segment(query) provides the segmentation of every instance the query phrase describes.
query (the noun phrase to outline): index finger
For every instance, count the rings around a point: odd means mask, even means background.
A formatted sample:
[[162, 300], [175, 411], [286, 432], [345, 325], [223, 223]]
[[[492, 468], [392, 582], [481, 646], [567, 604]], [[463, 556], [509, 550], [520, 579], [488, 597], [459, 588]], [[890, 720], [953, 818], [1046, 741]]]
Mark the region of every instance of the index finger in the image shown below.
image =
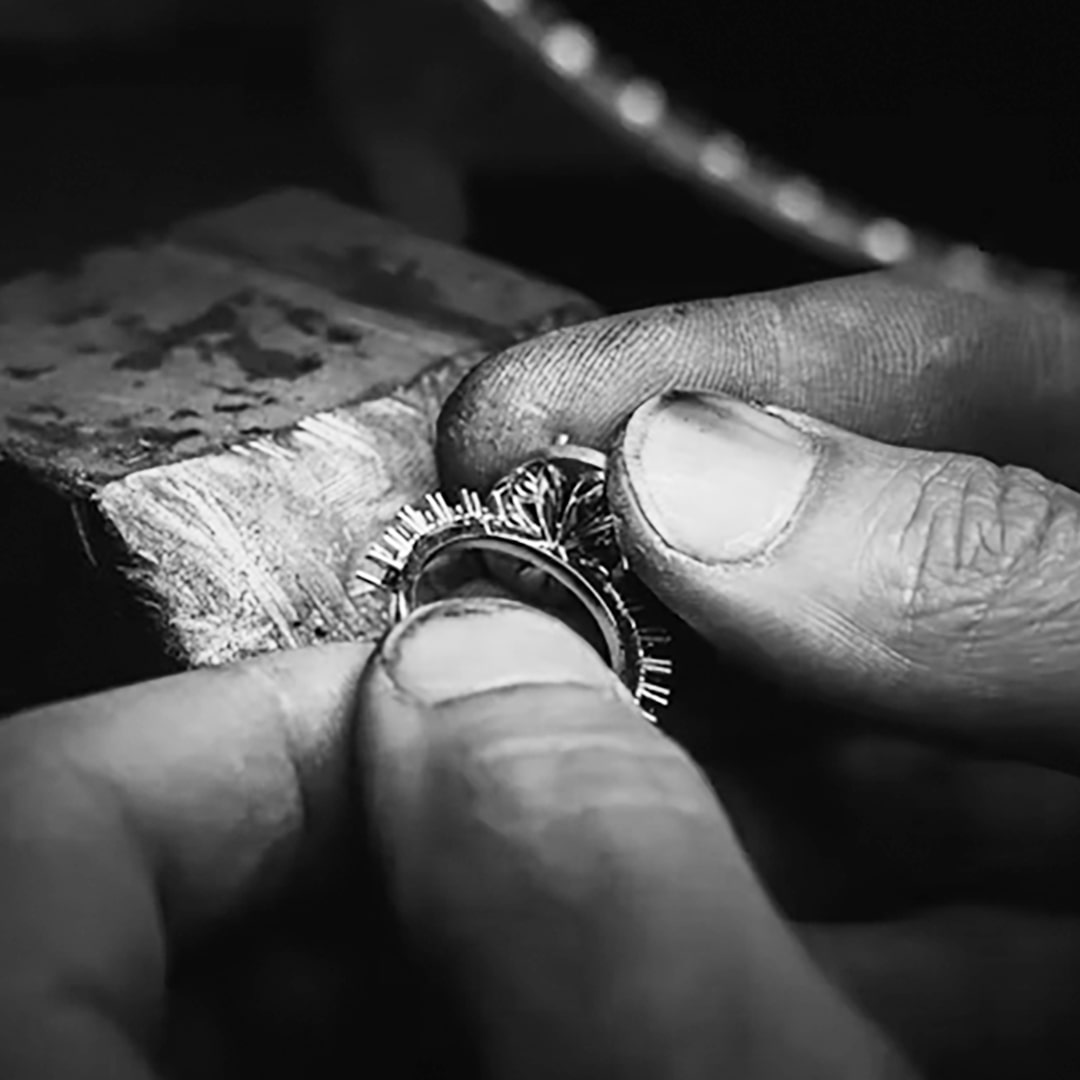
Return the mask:
[[673, 389], [721, 392], [798, 410], [875, 439], [927, 449], [948, 449], [1031, 467], [1065, 483], [1080, 479], [1080, 440], [1075, 437], [1076, 404], [1080, 396], [1080, 321], [1067, 312], [1043, 313], [958, 292], [928, 288], [890, 274], [870, 274], [731, 299], [676, 304], [587, 323], [522, 343], [483, 363], [464, 380], [444, 409], [439, 428], [439, 462], [445, 482], [482, 488], [561, 433], [582, 444], [605, 448], [630, 413], [647, 399]]

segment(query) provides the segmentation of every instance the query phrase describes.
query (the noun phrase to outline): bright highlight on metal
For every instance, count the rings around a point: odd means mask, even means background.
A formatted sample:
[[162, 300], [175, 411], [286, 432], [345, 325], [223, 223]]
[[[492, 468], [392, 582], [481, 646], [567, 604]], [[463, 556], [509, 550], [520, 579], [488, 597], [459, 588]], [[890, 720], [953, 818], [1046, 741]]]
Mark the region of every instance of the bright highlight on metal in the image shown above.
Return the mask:
[[465, 488], [452, 499], [439, 492], [430, 494], [419, 504], [402, 508], [378, 542], [367, 551], [354, 573], [356, 589], [382, 589], [389, 599], [389, 617], [396, 622], [420, 605], [425, 574], [443, 556], [465, 553], [507, 557], [550, 583], [556, 583], [579, 605], [602, 639], [608, 663], [634, 696], [647, 719], [653, 721], [670, 700], [673, 663], [669, 654], [670, 634], [657, 618], [659, 608], [632, 576], [616, 541], [613, 518], [604, 491], [604, 466], [595, 451], [574, 447], [559, 439], [549, 453], [514, 469], [497, 483], [486, 497]]
[[745, 214], [810, 246], [853, 264], [903, 268], [928, 281], [1007, 300], [1025, 300], [1043, 306], [1072, 306], [1075, 287], [1061, 272], [1034, 270], [862, 207], [749, 148], [734, 132], [677, 106], [664, 86], [607, 53], [592, 30], [567, 16], [558, 5], [542, 0], [469, 0], [553, 73], [569, 97], [644, 150], [653, 160]]

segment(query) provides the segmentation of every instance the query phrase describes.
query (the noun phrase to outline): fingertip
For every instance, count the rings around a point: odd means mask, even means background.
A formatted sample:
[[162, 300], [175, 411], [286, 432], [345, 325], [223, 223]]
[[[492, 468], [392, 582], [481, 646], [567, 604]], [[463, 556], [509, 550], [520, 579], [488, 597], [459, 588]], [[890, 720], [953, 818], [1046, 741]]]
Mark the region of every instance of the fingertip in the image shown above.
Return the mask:
[[[614, 702], [635, 722], [645, 726], [632, 698], [602, 658], [586, 641], [555, 617], [525, 605], [496, 597], [445, 600], [417, 610], [391, 630], [370, 662], [361, 688], [358, 752], [374, 796], [388, 818], [387, 829], [397, 830], [391, 819], [412, 815], [428, 800], [431, 769], [448, 756], [464, 764], [511, 733], [535, 730], [552, 711], [543, 703], [551, 698]], [[586, 710], [564, 710], [569, 722]]]
[[557, 618], [533, 607], [497, 597], [473, 597], [444, 600], [421, 608], [397, 625], [385, 639], [378, 653], [378, 663], [397, 692], [426, 707], [434, 707], [515, 686], [574, 683], [609, 691], [619, 684], [601, 656], [586, 641]]
[[436, 423], [435, 454], [442, 487], [450, 489], [462, 487], [484, 490], [535, 447], [545, 445], [546, 411], [551, 403], [546, 395], [520, 392], [519, 387], [536, 379], [538, 367], [545, 366], [558, 347], [559, 331], [491, 355], [469, 372], [453, 391], [441, 409]]
[[[436, 457], [443, 486], [463, 486], [485, 489], [509, 469], [540, 449], [550, 446], [557, 435], [567, 434], [574, 443], [606, 448], [628, 412], [648, 393], [649, 372], [662, 379], [666, 364], [646, 364], [640, 355], [651, 339], [662, 335], [663, 318], [647, 311], [594, 319], [545, 333], [487, 357], [462, 380], [445, 403], [437, 422]], [[604, 393], [595, 393], [596, 384], [604, 386]]]
[[483, 488], [489, 483], [487, 459], [496, 455], [496, 448], [492, 445], [485, 454], [485, 439], [480, 436], [484, 423], [475, 416], [477, 402], [483, 399], [483, 381], [488, 377], [488, 365], [499, 361], [497, 355], [488, 358], [467, 374], [450, 395], [442, 407], [437, 418], [434, 449], [440, 484], [446, 491], [461, 488]]

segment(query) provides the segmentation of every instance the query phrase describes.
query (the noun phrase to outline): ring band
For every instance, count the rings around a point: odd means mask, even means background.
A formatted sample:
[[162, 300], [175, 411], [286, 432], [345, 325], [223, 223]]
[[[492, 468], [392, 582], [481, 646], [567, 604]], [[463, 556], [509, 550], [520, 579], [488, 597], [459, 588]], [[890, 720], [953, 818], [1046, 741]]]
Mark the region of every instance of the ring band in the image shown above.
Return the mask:
[[560, 445], [544, 456], [524, 463], [498, 481], [486, 498], [464, 488], [453, 503], [440, 493], [429, 494], [420, 504], [404, 507], [355, 569], [355, 580], [363, 586], [384, 590], [390, 598], [390, 618], [396, 623], [425, 602], [420, 595], [430, 568], [447, 556], [468, 553], [509, 557], [560, 586], [577, 602], [598, 631], [609, 666], [629, 689], [648, 720], [669, 703], [672, 660], [666, 654], [671, 635], [651, 613], [652, 603], [629, 570], [615, 538], [615, 524], [604, 491], [604, 459], [594, 451]]

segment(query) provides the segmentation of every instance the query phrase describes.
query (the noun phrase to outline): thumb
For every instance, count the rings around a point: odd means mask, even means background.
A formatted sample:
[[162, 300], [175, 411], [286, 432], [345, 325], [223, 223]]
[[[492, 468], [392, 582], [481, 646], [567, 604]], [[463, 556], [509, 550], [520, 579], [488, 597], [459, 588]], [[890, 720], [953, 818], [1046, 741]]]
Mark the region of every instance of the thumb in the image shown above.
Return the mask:
[[800, 684], [888, 713], [1029, 754], [1068, 756], [1080, 768], [1080, 726], [1072, 721], [1080, 695], [1080, 495], [1031, 471], [959, 454], [925, 452], [881, 444], [788, 410], [753, 406], [724, 396], [676, 394], [652, 400], [633, 413], [614, 458], [610, 491], [630, 561], [658, 596], [716, 645], [747, 653]]
[[735, 1076], [763, 1080], [784, 1076], [872, 1079], [900, 1075], [897, 1060], [885, 1041], [840, 998], [808, 960], [760, 889], [708, 785], [684, 754], [647, 722], [595, 652], [561, 623], [539, 612], [502, 601], [449, 601], [420, 611], [392, 632], [366, 676], [361, 702], [361, 753], [373, 818], [394, 898], [413, 942], [462, 1006], [490, 1076], [552, 1080]]

